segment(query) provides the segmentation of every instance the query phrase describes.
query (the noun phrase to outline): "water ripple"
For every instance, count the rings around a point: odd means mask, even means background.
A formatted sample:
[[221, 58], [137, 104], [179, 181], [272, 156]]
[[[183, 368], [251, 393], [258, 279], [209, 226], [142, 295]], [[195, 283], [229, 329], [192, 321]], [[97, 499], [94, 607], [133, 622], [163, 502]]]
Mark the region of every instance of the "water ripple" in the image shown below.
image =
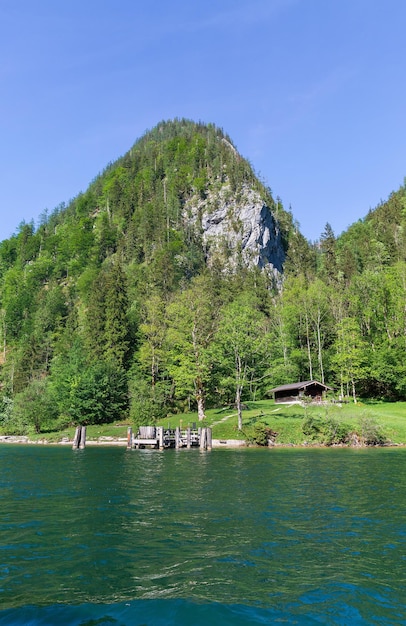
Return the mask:
[[[122, 449], [91, 449], [75, 453], [67, 449], [3, 447], [0, 456], [0, 529], [3, 537], [0, 552], [0, 624], [84, 623], [104, 619], [101, 605], [107, 607], [105, 614], [121, 623], [158, 623], [165, 615], [194, 615], [193, 621], [163, 622], [184, 624], [197, 623], [205, 616], [220, 623], [268, 623], [280, 620], [288, 623], [361, 624], [406, 624], [405, 587], [405, 550], [406, 486], [404, 476], [405, 451], [295, 450], [180, 452], [126, 451]], [[36, 612], [40, 621], [23, 622]]]

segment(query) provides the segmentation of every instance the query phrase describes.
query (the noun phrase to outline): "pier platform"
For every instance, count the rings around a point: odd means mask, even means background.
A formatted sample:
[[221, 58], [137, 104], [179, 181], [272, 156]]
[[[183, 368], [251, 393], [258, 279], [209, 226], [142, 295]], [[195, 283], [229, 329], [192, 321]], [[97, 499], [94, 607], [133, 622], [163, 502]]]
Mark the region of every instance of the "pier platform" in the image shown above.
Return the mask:
[[211, 428], [191, 428], [181, 429], [179, 428], [173, 429], [155, 426], [141, 426], [135, 435], [130, 427], [128, 430], [127, 447], [131, 449], [141, 449], [145, 448], [156, 449], [167, 449], [196, 448], [208, 450], [212, 449], [212, 433]]

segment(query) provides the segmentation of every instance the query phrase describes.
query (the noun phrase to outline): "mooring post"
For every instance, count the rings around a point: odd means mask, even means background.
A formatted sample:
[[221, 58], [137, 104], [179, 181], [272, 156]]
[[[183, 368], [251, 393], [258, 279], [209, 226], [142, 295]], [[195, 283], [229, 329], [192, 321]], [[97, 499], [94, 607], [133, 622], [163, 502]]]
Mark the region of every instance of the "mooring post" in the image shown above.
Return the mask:
[[132, 428], [130, 427], [128, 427], [127, 432], [127, 449], [130, 449], [132, 446], [132, 440], [133, 436], [132, 433]]
[[77, 425], [76, 429], [72, 447], [72, 449], [78, 449], [80, 441], [81, 431], [81, 427]]
[[212, 448], [212, 429], [209, 427], [207, 427], [207, 444], [206, 446], [208, 450], [211, 450]]
[[85, 448], [86, 440], [86, 426], [82, 426], [81, 428], [80, 443], [79, 447], [80, 449], [84, 449]]
[[158, 448], [162, 450], [164, 446], [163, 441], [163, 427], [157, 427], [156, 431], [157, 431]]
[[206, 428], [201, 428], [200, 439], [199, 445], [200, 449], [206, 449]]
[[180, 446], [180, 429], [178, 426], [175, 430], [175, 449], [178, 449]]
[[186, 436], [187, 446], [188, 450], [191, 446], [191, 429], [189, 426], [186, 431]]

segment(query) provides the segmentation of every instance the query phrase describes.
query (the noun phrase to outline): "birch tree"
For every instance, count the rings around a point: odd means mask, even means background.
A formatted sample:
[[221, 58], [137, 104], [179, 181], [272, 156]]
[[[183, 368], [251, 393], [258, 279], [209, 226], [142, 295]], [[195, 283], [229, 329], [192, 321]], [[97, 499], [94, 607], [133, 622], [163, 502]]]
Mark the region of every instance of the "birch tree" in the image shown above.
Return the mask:
[[196, 402], [199, 422], [205, 418], [206, 394], [206, 388], [211, 372], [211, 356], [210, 349], [213, 339], [216, 322], [217, 310], [213, 302], [212, 292], [209, 281], [202, 275], [193, 282], [190, 288], [182, 292], [169, 306], [167, 310], [167, 321], [168, 327], [166, 339], [167, 343], [168, 369], [175, 382], [177, 393], [185, 395], [192, 394]]
[[234, 375], [235, 401], [238, 417], [238, 429], [242, 431], [242, 396], [244, 388], [247, 382], [262, 374], [267, 364], [267, 354], [265, 332], [265, 317], [255, 307], [248, 294], [244, 294], [230, 304], [223, 307], [217, 335], [218, 346], [221, 353], [222, 365], [226, 372]]
[[360, 381], [364, 376], [366, 372], [366, 368], [365, 364], [366, 360], [367, 346], [361, 335], [359, 325], [355, 319], [348, 317], [344, 317], [338, 325], [337, 330], [337, 338], [334, 345], [336, 352], [335, 356], [332, 361], [340, 383], [341, 395], [349, 395], [350, 390], [353, 397], [354, 403], [357, 403], [356, 390], [356, 383]]

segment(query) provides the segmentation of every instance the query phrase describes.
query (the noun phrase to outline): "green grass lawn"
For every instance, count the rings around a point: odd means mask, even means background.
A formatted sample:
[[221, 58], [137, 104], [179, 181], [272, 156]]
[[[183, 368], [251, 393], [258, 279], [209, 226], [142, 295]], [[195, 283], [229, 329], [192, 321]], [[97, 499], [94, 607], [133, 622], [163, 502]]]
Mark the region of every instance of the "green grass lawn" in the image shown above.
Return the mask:
[[389, 438], [395, 443], [406, 443], [406, 402], [368, 402], [360, 406], [360, 410], [363, 410], [374, 417], [383, 427]]
[[[354, 429], [358, 426], [359, 420], [367, 418], [372, 419], [381, 427], [386, 437], [393, 443], [406, 443], [406, 402], [391, 403], [387, 402], [360, 402], [356, 404], [334, 405], [307, 405], [309, 406], [275, 404], [272, 399], [246, 403], [247, 408], [243, 412], [243, 431], [257, 422], [263, 422], [278, 434], [276, 441], [282, 444], [300, 444], [307, 440], [302, 430], [302, 421], [307, 416], [334, 418], [350, 425], [354, 422]], [[237, 414], [234, 408], [228, 409], [211, 409], [206, 412], [205, 426], [212, 427], [213, 439], [245, 439], [244, 432], [239, 432], [237, 426]], [[196, 413], [185, 413], [180, 415], [176, 415], [161, 421], [159, 425], [174, 428], [178, 426], [185, 428], [195, 423], [199, 425]]]
[[[276, 443], [300, 445], [309, 439], [302, 431], [303, 419], [307, 416], [332, 418], [350, 425], [354, 422], [354, 430], [362, 419], [368, 418], [374, 420], [380, 426], [388, 440], [394, 443], [406, 443], [406, 402], [380, 402], [368, 401], [340, 406], [334, 405], [321, 406], [313, 405], [308, 406], [275, 404], [273, 400], [246, 402], [243, 414], [243, 432], [237, 430], [237, 413], [234, 408], [218, 409], [208, 409], [204, 423], [199, 423], [195, 412], [174, 415], [161, 420], [158, 425], [173, 428], [178, 426], [185, 428], [194, 424], [211, 427], [213, 439], [245, 439], [247, 431], [256, 423], [263, 422], [277, 433]], [[87, 426], [87, 439], [96, 439], [103, 437], [126, 438], [129, 422], [116, 422], [116, 423]], [[29, 439], [38, 440], [45, 439], [51, 442], [56, 442], [64, 438], [74, 439], [75, 427], [56, 432], [45, 432], [38, 435], [32, 435]]]
[[[297, 405], [287, 406], [275, 405], [274, 401], [265, 400], [245, 403], [246, 408], [243, 412], [243, 432], [238, 431], [237, 414], [235, 408], [221, 409], [207, 409], [204, 425], [212, 428], [212, 436], [216, 439], [245, 439], [244, 429], [248, 428], [258, 422], [263, 422], [278, 433], [277, 442], [282, 443], [288, 443], [299, 444], [305, 439], [301, 427], [302, 420], [305, 415], [304, 409]], [[159, 422], [159, 425], [174, 428], [178, 426], [185, 428], [195, 423], [199, 426], [197, 415], [193, 413], [180, 414]]]
[[[126, 423], [120, 422], [114, 422], [114, 423], [94, 425], [90, 425], [86, 427], [86, 439], [96, 440], [102, 437], [125, 438], [127, 437], [127, 428], [132, 425], [130, 422]], [[75, 435], [76, 427], [68, 427], [61, 431], [45, 431], [40, 434], [30, 434], [29, 439], [33, 441], [38, 441], [44, 439], [52, 443], [60, 441], [64, 438], [68, 438], [71, 442]]]

